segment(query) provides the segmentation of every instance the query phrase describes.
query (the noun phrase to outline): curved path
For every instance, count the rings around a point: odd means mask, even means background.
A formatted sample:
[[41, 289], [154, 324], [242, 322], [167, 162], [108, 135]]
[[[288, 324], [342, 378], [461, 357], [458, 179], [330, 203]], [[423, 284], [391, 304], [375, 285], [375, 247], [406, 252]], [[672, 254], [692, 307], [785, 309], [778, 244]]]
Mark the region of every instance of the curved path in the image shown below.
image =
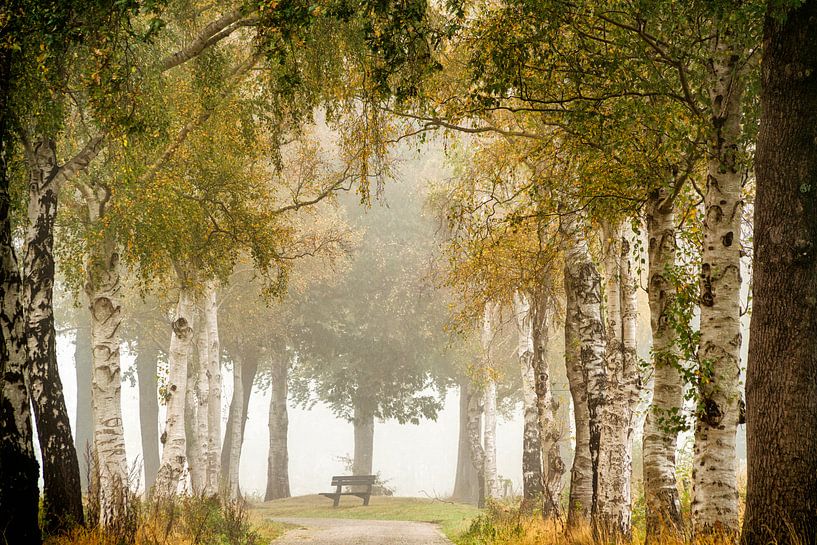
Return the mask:
[[370, 520], [332, 519], [298, 518], [276, 518], [272, 520], [298, 526], [280, 538], [274, 541], [274, 545], [451, 545], [450, 541], [444, 537], [437, 526], [431, 523], [417, 522]]

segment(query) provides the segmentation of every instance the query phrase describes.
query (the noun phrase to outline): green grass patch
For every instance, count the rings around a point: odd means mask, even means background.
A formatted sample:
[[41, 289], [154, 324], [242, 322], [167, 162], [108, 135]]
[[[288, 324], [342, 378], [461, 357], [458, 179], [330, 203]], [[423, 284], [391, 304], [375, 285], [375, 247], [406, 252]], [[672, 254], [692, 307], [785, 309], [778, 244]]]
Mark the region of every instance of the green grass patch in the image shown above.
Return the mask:
[[471, 520], [479, 514], [480, 510], [473, 506], [469, 505], [422, 498], [414, 498], [375, 496], [371, 498], [369, 506], [362, 506], [362, 502], [359, 498], [348, 496], [343, 497], [339, 507], [333, 509], [332, 500], [318, 495], [310, 495], [272, 501], [253, 505], [252, 510], [254, 515], [272, 518], [326, 518], [372, 520], [388, 520], [426, 522], [439, 524], [444, 534], [452, 540], [467, 528]]

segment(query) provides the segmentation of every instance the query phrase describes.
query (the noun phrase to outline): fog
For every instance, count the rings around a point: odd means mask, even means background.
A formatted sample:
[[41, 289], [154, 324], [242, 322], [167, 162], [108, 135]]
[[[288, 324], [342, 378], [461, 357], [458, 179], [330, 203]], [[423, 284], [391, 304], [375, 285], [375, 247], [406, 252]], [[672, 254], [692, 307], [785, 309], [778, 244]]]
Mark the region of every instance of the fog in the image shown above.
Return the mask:
[[[458, 394], [455, 388], [449, 391], [437, 421], [422, 421], [420, 425], [402, 425], [388, 421], [375, 426], [374, 468], [400, 496], [445, 497], [452, 492], [457, 460], [458, 421]], [[330, 490], [329, 483], [332, 475], [348, 473], [339, 457], [351, 456], [353, 449], [353, 425], [333, 416], [327, 408], [319, 403], [312, 409], [295, 408], [289, 403], [289, 445], [290, 481], [293, 495], [304, 495]], [[251, 396], [240, 470], [241, 489], [247, 498], [262, 496], [266, 485], [268, 438], [267, 419], [269, 393], [255, 387]], [[521, 405], [510, 420], [500, 419], [497, 427], [498, 449], [497, 454], [498, 472], [503, 477], [511, 480], [516, 491], [521, 485], [522, 421], [520, 415]], [[138, 387], [126, 380], [122, 386], [122, 404], [127, 453], [130, 464], [138, 464], [141, 456]], [[72, 427], [76, 430], [76, 378], [73, 357], [73, 334], [63, 334], [58, 339], [58, 362]], [[222, 394], [223, 425], [226, 423], [232, 391], [230, 381], [226, 379]], [[135, 364], [133, 355], [123, 351], [123, 375]], [[164, 422], [164, 407], [160, 406], [160, 431]]]

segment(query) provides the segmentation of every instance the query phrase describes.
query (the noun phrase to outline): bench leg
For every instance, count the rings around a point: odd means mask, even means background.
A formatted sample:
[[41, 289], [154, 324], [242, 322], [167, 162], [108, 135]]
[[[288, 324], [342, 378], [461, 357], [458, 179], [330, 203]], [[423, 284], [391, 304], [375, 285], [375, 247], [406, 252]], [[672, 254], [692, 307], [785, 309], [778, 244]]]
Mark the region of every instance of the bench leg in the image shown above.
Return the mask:
[[341, 486], [337, 486], [336, 495], [334, 499], [333, 507], [336, 508], [339, 506], [340, 498], [341, 498], [342, 488]]
[[364, 503], [363, 504], [364, 506], [368, 506], [369, 505], [370, 495], [371, 494], [367, 494], [364, 499]]

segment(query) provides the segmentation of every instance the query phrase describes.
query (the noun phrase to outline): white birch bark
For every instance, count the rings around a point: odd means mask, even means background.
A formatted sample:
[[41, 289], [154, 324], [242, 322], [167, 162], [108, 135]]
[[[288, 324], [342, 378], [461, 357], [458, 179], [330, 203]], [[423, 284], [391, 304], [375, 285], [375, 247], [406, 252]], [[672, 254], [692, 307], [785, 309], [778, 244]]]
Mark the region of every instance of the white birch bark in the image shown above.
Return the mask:
[[497, 498], [499, 494], [499, 485], [497, 472], [496, 449], [496, 385], [493, 375], [491, 349], [494, 334], [493, 319], [494, 304], [485, 304], [483, 316], [482, 343], [483, 366], [486, 382], [484, 394], [484, 436], [486, 496], [492, 498]]
[[[573, 377], [571, 385], [577, 429], [577, 460], [589, 450], [591, 464], [590, 487], [592, 499], [591, 504], [587, 506], [587, 491], [586, 474], [577, 475], [575, 461], [573, 478], [581, 478], [581, 495], [576, 491], [576, 504], [571, 500], [573, 515], [568, 521], [575, 522], [588, 512], [594, 512], [598, 488], [598, 471], [601, 428], [600, 424], [605, 392], [605, 329], [601, 314], [601, 278], [591, 257], [588, 243], [583, 231], [584, 219], [579, 211], [562, 214], [560, 228], [565, 244], [565, 274], [564, 281], [568, 310], [566, 315], [566, 343], [579, 359], [570, 362], [568, 373]], [[587, 437], [587, 450], [578, 441], [581, 426], [585, 417], [583, 404], [586, 400]], [[584, 392], [574, 392], [574, 382], [578, 382], [579, 373], [584, 383]], [[587, 467], [578, 467], [585, 474]], [[571, 484], [571, 496], [573, 496], [573, 484]], [[567, 336], [569, 330], [572, 337]]]
[[518, 340], [517, 345], [517, 354], [519, 361], [522, 380], [522, 391], [524, 418], [523, 447], [523, 502], [533, 507], [533, 503], [543, 495], [542, 446], [540, 441], [539, 414], [536, 386], [536, 378], [533, 365], [534, 347], [531, 319], [531, 308], [529, 300], [526, 294], [516, 289], [513, 296], [514, 314], [516, 319]]
[[245, 417], [241, 400], [243, 396], [242, 366], [240, 361], [233, 361], [233, 379], [234, 399], [240, 400], [238, 403], [232, 403], [230, 408], [233, 424], [231, 437], [227, 438], [230, 451], [230, 455], [226, 485], [227, 487], [227, 495], [229, 499], [237, 499], [240, 495], [239, 476], [242, 435], [241, 430], [242, 426], [241, 424]]
[[640, 376], [636, 353], [636, 331], [637, 319], [636, 296], [636, 280], [630, 250], [633, 234], [628, 225], [616, 225], [606, 224], [603, 231], [605, 255], [607, 312], [607, 338], [606, 371], [607, 380], [602, 420], [599, 467], [599, 486], [597, 504], [597, 526], [604, 534], [629, 537], [631, 531], [631, 497], [632, 445], [637, 407], [640, 389]]
[[712, 40], [713, 46], [710, 68], [710, 97], [712, 117], [704, 208], [704, 240], [701, 271], [700, 342], [698, 359], [703, 379], [700, 385], [694, 448], [692, 518], [693, 534], [697, 536], [715, 532], [737, 536], [739, 529], [738, 495], [736, 469], [736, 431], [740, 416], [739, 366], [741, 341], [740, 318], [740, 285], [741, 220], [743, 207], [738, 159], [740, 148], [745, 62], [743, 51], [733, 45], [738, 39], [728, 30], [721, 27]]
[[[40, 493], [38, 487], [39, 467], [34, 453], [30, 395], [26, 377], [27, 351], [25, 332], [25, 315], [23, 306], [22, 281], [19, 273], [18, 262], [13, 243], [9, 209], [10, 201], [7, 184], [4, 141], [0, 132], [0, 400], [0, 469], [2, 473], [2, 485], [0, 489], [0, 525], [3, 529], [3, 539], [9, 543], [40, 543], [41, 535], [38, 519]], [[5, 128], [0, 118], [0, 131]]]
[[562, 430], [556, 415], [559, 406], [553, 397], [548, 356], [549, 327], [552, 311], [549, 292], [550, 286], [548, 278], [543, 278], [538, 288], [529, 296], [533, 350], [532, 364], [534, 371], [536, 399], [542, 462], [543, 485], [542, 512], [544, 517], [558, 518], [561, 514], [561, 498], [565, 468], [561, 454], [559, 442], [562, 436]]
[[195, 310], [195, 302], [193, 294], [186, 281], [181, 280], [175, 320], [172, 325], [169, 361], [169, 372], [166, 396], [167, 415], [165, 430], [162, 436], [163, 447], [161, 463], [156, 479], [155, 494], [162, 496], [171, 496], [177, 494], [186, 464], [186, 443], [184, 413], [188, 362], [193, 339], [193, 325]]
[[197, 495], [204, 495], [207, 487], [207, 456], [209, 444], [209, 391], [210, 387], [208, 370], [209, 362], [209, 332], [204, 319], [204, 310], [205, 302], [203, 298], [199, 303], [197, 311], [196, 330], [196, 350], [199, 359], [195, 364], [195, 368], [188, 371], [188, 377], [194, 377], [192, 393], [188, 388], [187, 396], [192, 404], [192, 414], [193, 418], [188, 425], [192, 432], [193, 444], [188, 446], [188, 465], [193, 493]]
[[[85, 288], [90, 308], [93, 352], [92, 401], [94, 451], [98, 473], [98, 491], [100, 510], [99, 522], [103, 526], [115, 525], [127, 508], [128, 497], [127, 464], [121, 406], [120, 334], [122, 319], [121, 296], [121, 280], [119, 266], [119, 256], [115, 243], [107, 236], [91, 254], [87, 266], [87, 282]], [[98, 202], [90, 204], [89, 209], [99, 211], [102, 205]]]
[[217, 494], [219, 489], [221, 477], [220, 473], [221, 467], [221, 405], [222, 401], [221, 392], [222, 385], [221, 368], [221, 351], [218, 326], [218, 311], [216, 290], [214, 284], [210, 281], [205, 290], [204, 325], [207, 331], [208, 349], [207, 347], [208, 403], [207, 425], [208, 431], [206, 449], [206, 485], [204, 493], [209, 496]]
[[683, 406], [683, 380], [677, 368], [678, 357], [675, 346], [676, 335], [668, 315], [675, 296], [670, 274], [675, 264], [676, 246], [673, 204], [668, 197], [666, 190], [659, 190], [652, 194], [648, 203], [646, 216], [649, 260], [648, 269], [648, 292], [653, 343], [652, 350], [652, 406], [646, 416], [643, 435], [643, 474], [646, 510], [646, 539], [648, 543], [657, 543], [663, 536], [680, 537], [683, 530], [679, 496], [677, 487], [675, 457], [677, 445], [678, 427], [674, 419], [680, 417]]

